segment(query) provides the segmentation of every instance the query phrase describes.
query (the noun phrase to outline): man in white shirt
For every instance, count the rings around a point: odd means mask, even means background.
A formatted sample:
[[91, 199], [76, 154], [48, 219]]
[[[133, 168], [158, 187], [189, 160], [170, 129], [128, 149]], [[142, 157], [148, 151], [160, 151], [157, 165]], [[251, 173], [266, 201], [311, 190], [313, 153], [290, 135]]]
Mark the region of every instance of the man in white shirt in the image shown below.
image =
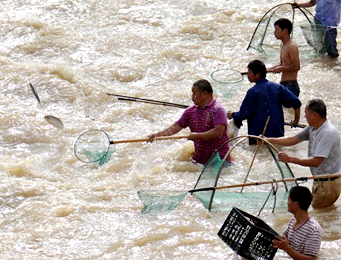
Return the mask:
[[[309, 101], [305, 109], [305, 116], [309, 125], [296, 136], [276, 138], [267, 138], [268, 141], [274, 144], [285, 146], [292, 146], [304, 141], [309, 141], [308, 154], [308, 158], [299, 158], [285, 154], [287, 153], [278, 153], [278, 159], [284, 162], [293, 163], [309, 167], [313, 175], [333, 174], [341, 172], [341, 160], [340, 137], [339, 133], [335, 126], [326, 118], [327, 110], [323, 101], [319, 99], [314, 99]], [[341, 180], [338, 176], [333, 178], [323, 179], [315, 179], [313, 185], [312, 191], [313, 197], [312, 206], [315, 208], [321, 208], [330, 206], [339, 198], [341, 191]]]

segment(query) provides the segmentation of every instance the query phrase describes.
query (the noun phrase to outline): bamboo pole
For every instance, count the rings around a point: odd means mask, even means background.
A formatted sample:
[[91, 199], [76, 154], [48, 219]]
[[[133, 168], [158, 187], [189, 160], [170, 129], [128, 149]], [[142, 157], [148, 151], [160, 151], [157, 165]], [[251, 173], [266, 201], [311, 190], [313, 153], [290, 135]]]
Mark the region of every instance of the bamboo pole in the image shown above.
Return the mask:
[[240, 184], [229, 185], [225, 186], [215, 187], [211, 187], [196, 189], [189, 190], [188, 192], [192, 193], [196, 192], [214, 190], [242, 187], [250, 186], [254, 186], [268, 184], [284, 182], [302, 181], [306, 181], [312, 179], [312, 180], [317, 179], [328, 179], [337, 178], [341, 177], [341, 173], [336, 173], [338, 174], [320, 175], [316, 175], [307, 177], [291, 178], [273, 180], [269, 180], [265, 181], [255, 182]]
[[187, 138], [190, 136], [164, 136], [162, 137], [157, 137], [150, 139], [151, 138], [134, 139], [120, 140], [114, 141], [110, 141], [110, 144], [129, 143], [138, 142], [142, 142], [158, 140], [163, 140], [178, 139]]
[[[255, 151], [254, 155], [249, 168], [246, 176], [244, 180], [244, 182], [245, 184], [247, 180], [252, 167], [256, 156], [259, 150], [261, 143], [262, 142], [258, 142], [257, 147]], [[265, 134], [270, 118], [270, 116], [268, 116], [267, 120], [264, 127], [262, 134], [262, 136], [265, 136]], [[243, 186], [240, 192], [242, 193], [244, 187]]]

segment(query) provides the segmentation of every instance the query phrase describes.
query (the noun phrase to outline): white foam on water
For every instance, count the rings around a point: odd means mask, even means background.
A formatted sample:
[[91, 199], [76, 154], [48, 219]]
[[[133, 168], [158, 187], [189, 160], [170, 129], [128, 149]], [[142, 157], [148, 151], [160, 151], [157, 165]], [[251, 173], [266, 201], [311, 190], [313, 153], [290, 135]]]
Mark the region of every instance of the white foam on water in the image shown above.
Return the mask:
[[[79, 162], [72, 151], [78, 136], [86, 130], [99, 129], [106, 131], [114, 140], [143, 138], [172, 124], [182, 115], [183, 109], [123, 101], [107, 96], [105, 92], [191, 105], [191, 87], [194, 81], [203, 78], [210, 79], [211, 72], [228, 67], [244, 72], [250, 60], [259, 59], [270, 65], [278, 62], [279, 54], [268, 58], [246, 48], [258, 21], [277, 1], [209, 1], [196, 0], [190, 3], [176, 0], [162, 1], [87, 1], [2, 1], [0, 39], [0, 83], [0, 146], [0, 180], [1, 253], [0, 259], [239, 259], [216, 235], [227, 216], [226, 212], [209, 213], [195, 197], [188, 195], [174, 211], [157, 215], [141, 215], [142, 204], [137, 195], [137, 190], [192, 190], [203, 166], [191, 164], [192, 142], [185, 140], [161, 141], [146, 143], [117, 144], [109, 162], [101, 166]], [[324, 57], [303, 57], [298, 79], [301, 89], [300, 97], [303, 104], [313, 98], [323, 98], [328, 106], [328, 118], [340, 129], [340, 74], [334, 62]], [[321, 254], [324, 259], [332, 259], [340, 250], [341, 203], [339, 199], [335, 208], [322, 212], [312, 209], [312, 213], [321, 224], [324, 230]], [[232, 153], [240, 170], [224, 170], [220, 184], [239, 183], [243, 181], [255, 150], [243, 145]], [[245, 78], [232, 93], [224, 89], [215, 89], [215, 95], [227, 110], [237, 110], [251, 84]], [[275, 167], [269, 166], [271, 159], [265, 152], [261, 151], [250, 174], [250, 180], [265, 180], [276, 176]], [[261, 217], [281, 234], [291, 214], [279, 208], [275, 215], [266, 210]], [[63, 134], [43, 120], [46, 114], [58, 116], [65, 124]], [[282, 149], [302, 157], [306, 156], [307, 144]], [[29, 82], [34, 83], [44, 108], [38, 104], [28, 87]], [[311, 176], [308, 168], [293, 166], [294, 175]], [[286, 134], [295, 134], [300, 130], [287, 127]], [[279, 82], [279, 75], [270, 74], [268, 79]], [[239, 131], [239, 135], [247, 134], [246, 123]], [[280, 252], [274, 259], [286, 258]], [[302, 109], [301, 123], [306, 123]]]

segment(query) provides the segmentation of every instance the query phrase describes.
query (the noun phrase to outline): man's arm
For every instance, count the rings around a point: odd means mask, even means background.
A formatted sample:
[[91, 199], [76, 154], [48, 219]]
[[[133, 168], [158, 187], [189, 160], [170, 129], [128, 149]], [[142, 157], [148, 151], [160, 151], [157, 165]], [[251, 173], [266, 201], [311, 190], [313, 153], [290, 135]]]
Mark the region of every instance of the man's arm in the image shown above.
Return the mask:
[[292, 163], [297, 164], [303, 166], [313, 167], [317, 167], [321, 164], [324, 159], [324, 157], [318, 157], [300, 158], [290, 156], [285, 153], [279, 153], [278, 155], [278, 159], [281, 161], [288, 163]]
[[215, 140], [223, 136], [226, 126], [224, 125], [219, 125], [205, 132], [199, 133], [191, 133], [188, 139], [193, 141], [198, 140]]
[[318, 258], [315, 256], [311, 256], [300, 253], [295, 250], [289, 246], [287, 239], [284, 237], [285, 238], [276, 237], [273, 241], [273, 245], [278, 248], [284, 250], [289, 256], [295, 260], [314, 260]]
[[267, 72], [275, 72], [275, 68], [282, 66], [282, 63], [280, 63], [278, 64], [268, 68], [266, 68]]
[[251, 89], [247, 92], [247, 93], [244, 99], [240, 108], [239, 112], [234, 112], [228, 111], [227, 115], [228, 119], [232, 119], [233, 117], [235, 125], [239, 128], [242, 126], [242, 121], [249, 118], [253, 116], [256, 110], [257, 98], [257, 96], [250, 91]]
[[297, 144], [303, 141], [299, 139], [298, 140], [297, 136], [291, 136], [293, 137], [288, 137], [270, 138], [266, 138], [266, 140], [273, 144], [275, 144], [283, 146], [292, 146]]
[[316, 0], [312, 0], [310, 1], [305, 3], [301, 3], [301, 4], [295, 2], [293, 5], [294, 7], [298, 6], [299, 7], [303, 7], [305, 8], [315, 6], [316, 2]]
[[299, 123], [300, 117], [300, 108], [299, 108], [295, 110], [295, 117], [293, 121], [292, 122], [291, 121], [292, 125], [297, 125]]
[[156, 137], [166, 136], [170, 136], [175, 134], [182, 130], [182, 126], [181, 128], [177, 123], [174, 123], [174, 124], [167, 128], [162, 131], [158, 132], [159, 133], [152, 134], [148, 136], [151, 142]]

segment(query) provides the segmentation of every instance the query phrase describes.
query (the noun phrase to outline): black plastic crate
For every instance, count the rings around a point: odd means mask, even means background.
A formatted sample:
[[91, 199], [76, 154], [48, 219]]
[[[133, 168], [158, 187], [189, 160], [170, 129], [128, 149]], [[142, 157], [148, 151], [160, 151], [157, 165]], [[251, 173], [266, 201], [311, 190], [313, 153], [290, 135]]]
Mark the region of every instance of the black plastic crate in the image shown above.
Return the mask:
[[234, 251], [239, 255], [247, 259], [256, 260], [271, 259], [272, 260], [278, 249], [273, 247], [272, 242], [275, 236], [279, 236], [276, 232], [263, 221], [239, 209], [234, 207], [225, 221], [217, 235]]

